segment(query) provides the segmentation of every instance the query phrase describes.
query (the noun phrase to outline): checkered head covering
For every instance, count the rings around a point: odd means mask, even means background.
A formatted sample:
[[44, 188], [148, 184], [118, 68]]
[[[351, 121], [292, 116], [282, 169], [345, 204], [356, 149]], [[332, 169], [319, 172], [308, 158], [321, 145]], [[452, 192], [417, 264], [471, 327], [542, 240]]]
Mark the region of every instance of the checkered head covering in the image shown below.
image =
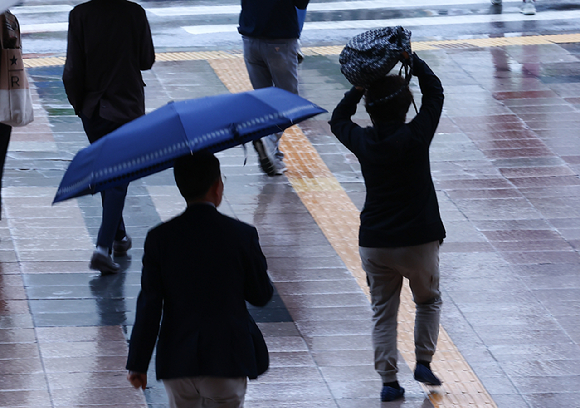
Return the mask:
[[412, 33], [400, 26], [369, 30], [352, 38], [346, 45], [340, 54], [339, 61], [341, 65], [341, 71], [350, 83], [356, 86], [361, 86], [367, 88], [375, 81], [387, 75], [396, 64], [402, 60], [402, 52], [407, 52], [409, 56], [412, 55], [410, 39]]

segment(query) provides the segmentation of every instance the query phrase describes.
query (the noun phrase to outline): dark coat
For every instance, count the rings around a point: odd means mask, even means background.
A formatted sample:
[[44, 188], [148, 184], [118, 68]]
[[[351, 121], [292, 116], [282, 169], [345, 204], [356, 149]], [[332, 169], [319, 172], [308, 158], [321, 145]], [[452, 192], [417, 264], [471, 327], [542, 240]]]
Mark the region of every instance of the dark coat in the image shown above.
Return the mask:
[[429, 148], [441, 116], [444, 98], [441, 82], [425, 62], [413, 55], [413, 73], [418, 79], [422, 94], [422, 103], [419, 112], [410, 123], [379, 123], [372, 127], [363, 128], [352, 122], [351, 116], [355, 114], [357, 106], [364, 92], [353, 87], [334, 110], [330, 122], [332, 131], [336, 136], [359, 160], [366, 187], [366, 199], [361, 215], [361, 224], [359, 234], [359, 246], [374, 248], [412, 246], [442, 240], [445, 236], [445, 230], [440, 216], [437, 198], [430, 171]]
[[68, 33], [67, 56], [63, 74], [63, 82], [68, 98], [76, 113], [82, 113], [90, 119], [97, 108], [99, 117], [115, 122], [125, 123], [143, 115], [145, 111], [144, 84], [140, 70], [150, 70], [155, 60], [155, 55], [150, 28], [144, 9], [135, 3], [124, 0], [92, 0], [77, 6], [70, 12]]
[[303, 9], [307, 7], [309, 0], [241, 0], [242, 9], [240, 14], [238, 31], [242, 35], [255, 38], [280, 39], [296, 39], [300, 37], [300, 32], [297, 15], [296, 8]]
[[261, 250], [256, 228], [221, 214], [212, 205], [196, 204], [188, 207], [183, 214], [150, 230], [145, 241], [141, 289], [137, 302], [136, 318], [130, 342], [127, 370], [146, 373], [157, 337], [156, 371], [158, 380], [196, 376], [243, 377], [255, 378], [266, 371], [269, 363], [267, 347], [260, 331], [247, 310], [246, 301], [256, 306], [264, 306], [273, 296], [273, 287], [268, 277], [266, 260]]

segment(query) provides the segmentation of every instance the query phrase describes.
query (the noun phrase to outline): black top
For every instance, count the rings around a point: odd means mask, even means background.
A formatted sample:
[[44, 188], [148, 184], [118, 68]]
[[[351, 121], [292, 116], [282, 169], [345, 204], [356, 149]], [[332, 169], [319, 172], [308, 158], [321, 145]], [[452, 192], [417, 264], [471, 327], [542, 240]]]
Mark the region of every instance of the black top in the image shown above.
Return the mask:
[[242, 11], [240, 13], [238, 30], [240, 34], [251, 37], [273, 39], [296, 39], [300, 36], [296, 8], [303, 9], [307, 7], [309, 0], [241, 0]]
[[330, 123], [332, 131], [336, 136], [359, 160], [366, 187], [366, 197], [364, 207], [361, 213], [361, 224], [359, 234], [359, 245], [365, 247], [393, 247], [418, 245], [442, 239], [446, 236], [440, 216], [437, 198], [430, 171], [429, 148], [441, 116], [444, 98], [441, 82], [425, 62], [413, 54], [413, 74], [418, 78], [422, 94], [422, 105], [416, 117], [410, 123], [379, 123], [372, 127], [363, 128], [352, 122], [351, 116], [355, 114], [357, 106], [363, 95], [363, 91], [352, 88], [334, 110]]
[[89, 118], [93, 116], [97, 107], [101, 117], [114, 122], [124, 123], [145, 114], [144, 97], [144, 83], [140, 71], [150, 69], [155, 61], [155, 55], [150, 28], [144, 9], [135, 3], [124, 0], [92, 0], [77, 6], [70, 12], [68, 33], [67, 56], [63, 74], [63, 81], [68, 98], [76, 113], [82, 113]]
[[150, 230], [145, 241], [141, 287], [137, 302], [136, 318], [130, 342], [127, 370], [146, 373], [157, 337], [156, 373], [158, 379], [166, 379], [197, 376], [244, 377], [255, 378], [268, 369], [268, 351], [261, 332], [247, 310], [246, 301], [256, 306], [264, 306], [273, 296], [273, 287], [268, 277], [266, 260], [261, 250], [256, 228], [221, 214], [212, 206], [205, 204], [190, 205], [183, 214]]

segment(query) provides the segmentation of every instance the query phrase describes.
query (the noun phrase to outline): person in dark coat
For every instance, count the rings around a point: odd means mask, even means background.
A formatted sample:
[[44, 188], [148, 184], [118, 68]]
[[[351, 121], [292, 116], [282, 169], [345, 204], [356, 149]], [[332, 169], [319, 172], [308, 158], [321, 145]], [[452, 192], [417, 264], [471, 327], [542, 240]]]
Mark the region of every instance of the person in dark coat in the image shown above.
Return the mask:
[[[404, 393], [397, 380], [397, 315], [403, 278], [408, 278], [417, 308], [415, 323], [415, 351], [417, 362], [414, 375], [416, 380], [431, 385], [441, 385], [440, 381], [432, 372], [430, 366], [438, 338], [441, 301], [439, 286], [439, 246], [445, 236], [445, 230], [440, 216], [437, 198], [430, 171], [429, 148], [441, 116], [444, 98], [441, 82], [425, 62], [413, 53], [412, 58], [412, 74], [418, 78], [422, 94], [421, 108], [413, 120], [406, 124], [406, 115], [413, 98], [404, 77], [390, 75], [377, 81], [366, 89], [356, 86], [347, 92], [332, 114], [330, 122], [332, 132], [359, 160], [366, 188], [366, 197], [361, 216], [359, 235], [359, 248], [362, 264], [368, 279], [374, 316], [373, 343], [375, 354], [375, 367], [383, 381], [381, 400], [388, 401], [403, 397]], [[373, 123], [372, 127], [363, 128], [351, 121], [362, 95], [366, 95], [366, 109]]]
[[[140, 71], [150, 69], [155, 61], [155, 55], [150, 28], [144, 9], [135, 3], [124, 0], [92, 0], [77, 6], [70, 12], [69, 19], [67, 53], [63, 76], [63, 81], [67, 96], [76, 113], [81, 119], [89, 141], [93, 143], [124, 124], [145, 114], [144, 82]], [[117, 272], [120, 266], [110, 257], [111, 251], [117, 256], [124, 256], [131, 247], [131, 240], [126, 231], [122, 215], [128, 184], [102, 192], [103, 214], [95, 249], [89, 267], [104, 274]]]
[[[8, 150], [12, 128], [9, 124], [0, 123], [0, 220], [1, 218], [1, 209], [2, 205], [1, 198], [2, 182], [5, 163]], [[7, 40], [4, 39], [4, 27], [0, 27], [0, 37], [3, 43]], [[4, 21], [4, 17], [3, 12], [0, 16], [0, 21]]]
[[150, 230], [145, 241], [141, 287], [141, 291], [138, 297], [135, 324], [131, 335], [127, 365], [129, 381], [136, 387], [146, 387], [148, 366], [157, 339], [156, 371], [157, 379], [163, 380], [172, 408], [210, 406], [205, 404], [211, 401], [212, 407], [233, 408], [242, 407], [248, 378], [253, 379], [265, 372], [269, 364], [268, 351], [261, 332], [247, 310], [246, 301], [255, 306], [265, 306], [273, 294], [273, 287], [267, 273], [267, 263], [260, 247], [257, 231], [254, 227], [221, 214], [216, 208], [222, 200], [223, 188], [218, 159], [210, 153], [197, 153], [177, 160], [174, 169], [176, 183], [187, 204], [187, 208], [183, 214]]
[[2, 218], [1, 213], [2, 204], [1, 199], [1, 194], [3, 174], [5, 165], [6, 158], [8, 150], [12, 127], [3, 123], [0, 123], [0, 219]]

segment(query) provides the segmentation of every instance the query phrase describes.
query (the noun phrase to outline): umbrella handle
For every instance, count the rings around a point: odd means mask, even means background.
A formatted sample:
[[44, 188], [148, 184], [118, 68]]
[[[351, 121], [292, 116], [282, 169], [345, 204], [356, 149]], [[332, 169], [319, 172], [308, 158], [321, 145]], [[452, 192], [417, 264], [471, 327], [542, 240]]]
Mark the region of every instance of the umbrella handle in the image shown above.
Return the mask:
[[[241, 137], [239, 133], [238, 129], [236, 125], [232, 123], [229, 126], [231, 132], [234, 140]], [[244, 166], [246, 165], [248, 156], [247, 151], [246, 143], [242, 143], [241, 145], [242, 145], [244, 152], [244, 160], [243, 164]]]

